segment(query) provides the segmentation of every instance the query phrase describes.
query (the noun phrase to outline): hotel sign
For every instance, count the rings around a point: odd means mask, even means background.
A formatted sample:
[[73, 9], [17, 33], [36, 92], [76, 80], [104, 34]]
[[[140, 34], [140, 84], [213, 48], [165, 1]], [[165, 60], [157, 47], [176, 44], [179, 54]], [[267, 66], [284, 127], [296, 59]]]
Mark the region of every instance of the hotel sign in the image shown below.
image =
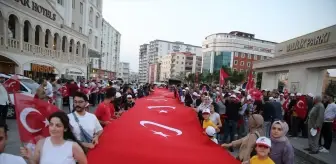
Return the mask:
[[298, 39], [297, 41], [288, 45], [287, 46], [287, 52], [293, 51], [297, 50], [311, 47], [317, 45], [323, 44], [328, 42], [329, 40], [330, 32], [327, 32], [320, 35], [309, 38]]
[[263, 48], [254, 46], [250, 46], [246, 45], [245, 44], [244, 49], [247, 49], [257, 51], [269, 53], [273, 52], [272, 51], [272, 49]]
[[51, 66], [44, 66], [46, 65], [33, 64], [32, 62], [31, 67], [31, 71], [35, 72], [50, 73], [54, 73], [54, 70], [55, 68]]
[[56, 14], [53, 13], [49, 10], [41, 6], [37, 3], [33, 1], [27, 0], [15, 0], [16, 2], [21, 3], [21, 5], [25, 6], [32, 9], [34, 11], [54, 21], [56, 20]]

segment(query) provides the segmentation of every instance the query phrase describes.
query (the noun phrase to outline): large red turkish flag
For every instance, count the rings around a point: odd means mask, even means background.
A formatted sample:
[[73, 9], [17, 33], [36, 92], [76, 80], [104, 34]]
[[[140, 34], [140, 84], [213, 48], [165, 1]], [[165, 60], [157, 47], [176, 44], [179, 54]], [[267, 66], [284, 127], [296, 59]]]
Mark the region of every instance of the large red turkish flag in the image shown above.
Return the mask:
[[204, 134], [197, 118], [197, 114], [190, 108], [185, 107], [183, 104], [179, 104], [175, 99], [166, 98], [167, 101], [158, 101], [151, 97], [156, 97], [158, 93], [154, 93], [154, 95], [136, 101], [136, 106], [124, 113], [122, 117], [108, 125], [105, 129], [96, 148], [95, 148], [88, 153], [88, 164], [108, 164], [112, 163], [135, 164], [202, 164], [206, 163], [235, 164], [240, 163], [224, 149], [212, 141]]
[[39, 137], [45, 137], [49, 136], [49, 132], [48, 127], [49, 123], [48, 118], [54, 112], [58, 111], [57, 107], [45, 101], [40, 100], [20, 93], [15, 93], [14, 98], [15, 104], [15, 108], [20, 138], [23, 143], [36, 143]]

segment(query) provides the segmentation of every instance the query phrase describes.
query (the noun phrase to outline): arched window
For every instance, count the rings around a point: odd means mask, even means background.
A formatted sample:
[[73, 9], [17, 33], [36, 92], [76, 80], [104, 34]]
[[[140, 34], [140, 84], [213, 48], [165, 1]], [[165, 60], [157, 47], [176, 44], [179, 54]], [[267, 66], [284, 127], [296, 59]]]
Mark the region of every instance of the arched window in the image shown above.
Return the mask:
[[93, 20], [93, 9], [94, 8], [90, 7], [89, 16], [89, 20], [91, 24]]

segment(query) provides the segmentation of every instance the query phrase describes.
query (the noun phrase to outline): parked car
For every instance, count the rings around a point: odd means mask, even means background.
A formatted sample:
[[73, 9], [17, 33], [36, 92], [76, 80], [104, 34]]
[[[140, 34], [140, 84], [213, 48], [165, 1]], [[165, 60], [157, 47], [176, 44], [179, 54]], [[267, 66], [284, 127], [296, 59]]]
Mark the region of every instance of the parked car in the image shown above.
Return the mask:
[[[20, 83], [20, 88], [19, 92], [20, 92], [28, 96], [30, 96], [34, 97], [35, 94], [37, 89], [39, 86], [40, 85], [33, 80], [27, 77], [21, 75], [17, 75]], [[11, 119], [15, 119], [16, 118], [15, 109], [15, 104], [14, 97], [13, 93], [9, 93], [10, 101], [11, 99], [12, 104], [10, 104], [7, 114], [7, 118]], [[1, 74], [0, 72], [0, 77], [4, 77], [5, 79], [6, 80], [10, 78], [15, 75], [9, 74]]]

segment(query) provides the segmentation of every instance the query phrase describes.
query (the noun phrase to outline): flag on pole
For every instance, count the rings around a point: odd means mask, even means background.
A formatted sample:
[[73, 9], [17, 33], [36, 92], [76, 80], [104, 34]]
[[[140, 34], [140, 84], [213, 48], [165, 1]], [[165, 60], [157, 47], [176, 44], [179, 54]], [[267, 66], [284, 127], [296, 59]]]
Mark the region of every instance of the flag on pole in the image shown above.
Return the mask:
[[248, 81], [246, 87], [246, 89], [247, 93], [250, 89], [254, 88], [254, 85], [253, 72], [251, 69], [248, 76]]
[[225, 72], [223, 68], [221, 68], [220, 71], [220, 76], [219, 83], [220, 81], [220, 86], [224, 86], [225, 82], [225, 78], [229, 77], [229, 75]]

